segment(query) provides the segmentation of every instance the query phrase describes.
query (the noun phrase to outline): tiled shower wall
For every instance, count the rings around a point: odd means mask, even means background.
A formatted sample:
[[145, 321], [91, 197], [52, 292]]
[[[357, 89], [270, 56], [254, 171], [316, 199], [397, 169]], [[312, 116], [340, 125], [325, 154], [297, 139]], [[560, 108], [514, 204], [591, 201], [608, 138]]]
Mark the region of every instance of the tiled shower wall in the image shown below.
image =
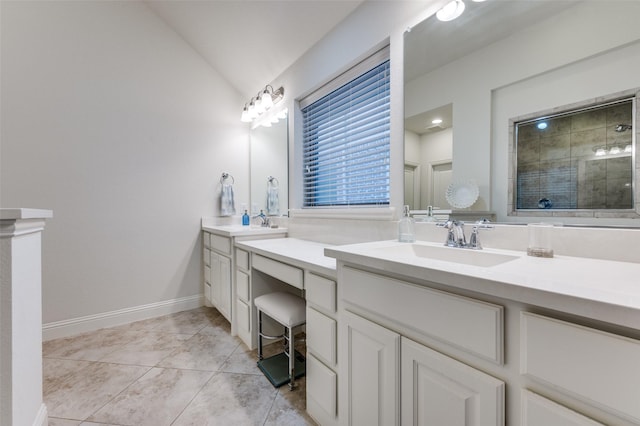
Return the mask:
[[[522, 209], [536, 209], [543, 208], [540, 200], [548, 199], [547, 208], [558, 209], [633, 209], [632, 188], [632, 153], [624, 153], [624, 147], [632, 143], [632, 130], [616, 132], [617, 124], [632, 124], [632, 102], [628, 102], [546, 119], [542, 119], [518, 126], [517, 153], [517, 208]], [[623, 153], [596, 156], [597, 147], [609, 148], [617, 145]], [[548, 126], [544, 129], [539, 129], [537, 124], [544, 120]]]

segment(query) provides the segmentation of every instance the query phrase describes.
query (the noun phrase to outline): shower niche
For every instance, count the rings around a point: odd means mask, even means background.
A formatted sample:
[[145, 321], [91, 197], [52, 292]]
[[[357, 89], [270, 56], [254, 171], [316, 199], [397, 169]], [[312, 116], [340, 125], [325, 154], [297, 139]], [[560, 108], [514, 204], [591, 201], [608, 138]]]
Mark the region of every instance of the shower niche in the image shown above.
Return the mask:
[[559, 216], [567, 215], [589, 217], [638, 217], [639, 206], [636, 181], [638, 169], [636, 158], [636, 96], [638, 89], [606, 97], [510, 119], [511, 159], [510, 174], [513, 206], [510, 210], [510, 215]]

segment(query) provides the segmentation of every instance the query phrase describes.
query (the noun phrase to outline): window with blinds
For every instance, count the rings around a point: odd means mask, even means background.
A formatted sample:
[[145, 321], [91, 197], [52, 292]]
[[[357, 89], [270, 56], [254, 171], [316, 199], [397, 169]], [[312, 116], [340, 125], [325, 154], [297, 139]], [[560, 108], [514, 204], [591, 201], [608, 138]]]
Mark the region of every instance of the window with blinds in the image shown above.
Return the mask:
[[388, 55], [385, 60], [320, 98], [302, 107], [303, 127], [303, 207], [315, 207], [371, 205], [388, 205], [390, 201], [390, 67]]

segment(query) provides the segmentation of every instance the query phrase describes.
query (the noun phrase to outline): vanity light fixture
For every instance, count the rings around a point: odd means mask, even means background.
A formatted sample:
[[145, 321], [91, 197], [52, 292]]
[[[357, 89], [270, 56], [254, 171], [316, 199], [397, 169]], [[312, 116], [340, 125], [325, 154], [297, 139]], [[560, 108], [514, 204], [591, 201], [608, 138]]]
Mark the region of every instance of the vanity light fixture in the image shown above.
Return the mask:
[[463, 13], [465, 9], [465, 3], [461, 0], [452, 0], [436, 12], [437, 19], [441, 21], [446, 22], [453, 20], [459, 17]]
[[259, 92], [256, 97], [251, 98], [248, 104], [244, 106], [241, 117], [241, 122], [251, 122], [267, 111], [283, 98], [284, 94], [284, 88], [281, 87], [276, 90], [270, 85], [266, 85], [264, 89]]

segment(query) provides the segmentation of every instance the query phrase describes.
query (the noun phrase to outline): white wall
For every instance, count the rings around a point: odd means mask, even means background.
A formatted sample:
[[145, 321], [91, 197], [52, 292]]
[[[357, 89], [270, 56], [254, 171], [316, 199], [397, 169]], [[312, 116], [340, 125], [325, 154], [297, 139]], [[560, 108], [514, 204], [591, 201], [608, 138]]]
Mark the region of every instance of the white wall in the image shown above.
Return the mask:
[[54, 210], [43, 237], [43, 322], [50, 323], [183, 298], [198, 302], [201, 291], [200, 217], [217, 215], [218, 205], [215, 197], [222, 171], [234, 174], [237, 199], [249, 199], [248, 129], [239, 123], [236, 105], [243, 103], [240, 95], [141, 2], [122, 1], [19, 2], [1, 1], [1, 44], [1, 206], [6, 207], [34, 207]]
[[[480, 200], [472, 209], [491, 209], [497, 211], [499, 220], [508, 220], [506, 215], [508, 148], [504, 141], [508, 131], [508, 118], [540, 110], [539, 106], [554, 107], [640, 86], [637, 53], [628, 45], [638, 43], [640, 32], [636, 17], [640, 16], [640, 3], [628, 1], [585, 1], [499, 42], [482, 49], [410, 82], [405, 88], [407, 115], [453, 102], [454, 124], [453, 172], [455, 180], [473, 178], [480, 183]], [[618, 51], [623, 48], [630, 48], [622, 63]], [[517, 100], [507, 106], [502, 102], [503, 95]], [[612, 223], [623, 224], [629, 221], [614, 219]], [[598, 224], [612, 224], [604, 219], [600, 219]], [[519, 216], [519, 222], [530, 221]], [[446, 86], [443, 81], [456, 81]]]

